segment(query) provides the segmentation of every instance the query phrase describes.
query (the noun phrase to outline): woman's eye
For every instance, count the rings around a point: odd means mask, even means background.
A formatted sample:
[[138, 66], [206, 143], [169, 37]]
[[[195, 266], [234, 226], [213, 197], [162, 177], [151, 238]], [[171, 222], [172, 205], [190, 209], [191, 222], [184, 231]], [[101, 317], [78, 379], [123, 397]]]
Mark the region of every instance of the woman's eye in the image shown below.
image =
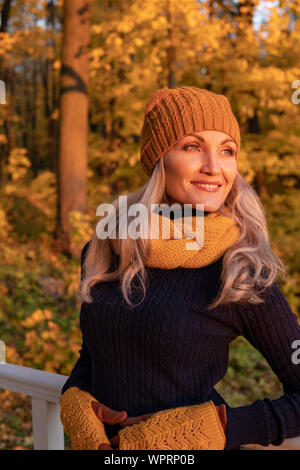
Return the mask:
[[187, 149], [191, 147], [193, 147], [197, 148], [197, 145], [193, 144], [191, 144], [185, 147], [185, 149]]
[[230, 155], [233, 155], [234, 153], [234, 152], [231, 148], [227, 148], [223, 150], [228, 151], [230, 152]]
[[[193, 147], [197, 149], [198, 147], [198, 145], [194, 144], [190, 144], [188, 145], [183, 148], [188, 149], [193, 148]], [[234, 155], [235, 152], [230, 148], [227, 148], [223, 150], [229, 152], [230, 155]]]

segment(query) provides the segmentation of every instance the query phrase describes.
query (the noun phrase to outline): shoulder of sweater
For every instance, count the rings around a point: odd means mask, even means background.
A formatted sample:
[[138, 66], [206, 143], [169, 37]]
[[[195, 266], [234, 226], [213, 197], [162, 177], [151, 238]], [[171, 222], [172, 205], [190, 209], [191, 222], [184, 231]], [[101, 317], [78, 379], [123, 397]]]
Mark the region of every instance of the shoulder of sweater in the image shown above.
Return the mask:
[[296, 315], [289, 304], [287, 299], [275, 281], [262, 293], [258, 296], [264, 301], [261, 303], [248, 303], [244, 304], [238, 303], [234, 303], [233, 309], [237, 323], [240, 325], [241, 331], [257, 330], [263, 328], [269, 331], [280, 328], [294, 328], [299, 329], [299, 326]]

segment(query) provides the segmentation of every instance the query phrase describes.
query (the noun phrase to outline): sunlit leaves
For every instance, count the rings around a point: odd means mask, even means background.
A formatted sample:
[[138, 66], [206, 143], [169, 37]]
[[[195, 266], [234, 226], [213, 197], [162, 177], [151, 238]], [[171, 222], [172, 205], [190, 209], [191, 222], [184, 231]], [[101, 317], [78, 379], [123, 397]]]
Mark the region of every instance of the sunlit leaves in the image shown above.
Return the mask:
[[23, 148], [16, 148], [11, 151], [9, 156], [9, 160], [6, 169], [7, 172], [11, 177], [14, 182], [22, 179], [27, 175], [28, 170], [31, 166], [31, 162], [27, 156], [27, 150]]

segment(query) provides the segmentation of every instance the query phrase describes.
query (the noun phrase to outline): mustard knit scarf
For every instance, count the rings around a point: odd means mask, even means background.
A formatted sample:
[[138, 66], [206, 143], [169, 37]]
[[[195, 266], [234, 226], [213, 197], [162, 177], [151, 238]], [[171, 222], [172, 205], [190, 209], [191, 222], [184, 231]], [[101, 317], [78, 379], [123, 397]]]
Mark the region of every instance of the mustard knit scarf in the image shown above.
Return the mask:
[[[145, 264], [150, 267], [166, 269], [172, 269], [180, 267], [189, 268], [199, 268], [210, 264], [221, 258], [228, 248], [236, 242], [240, 235], [239, 229], [233, 220], [229, 217], [221, 215], [217, 212], [208, 213], [204, 217], [193, 214], [190, 216], [186, 216], [172, 219], [154, 211], [151, 214], [151, 228], [156, 231], [156, 238], [151, 238], [151, 252]], [[117, 239], [112, 239], [113, 247], [117, 254], [119, 254]], [[170, 235], [163, 227], [169, 225]], [[193, 245], [193, 249], [189, 249], [187, 245]], [[197, 232], [197, 236], [193, 235]]]

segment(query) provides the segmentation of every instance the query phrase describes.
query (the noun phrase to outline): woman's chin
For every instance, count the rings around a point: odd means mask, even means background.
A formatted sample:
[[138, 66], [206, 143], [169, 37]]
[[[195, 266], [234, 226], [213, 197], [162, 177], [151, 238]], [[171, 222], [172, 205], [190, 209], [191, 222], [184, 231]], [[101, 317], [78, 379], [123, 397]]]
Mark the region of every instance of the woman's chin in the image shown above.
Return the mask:
[[[218, 211], [219, 207], [218, 205], [213, 205], [202, 203], [198, 203], [196, 204], [192, 204], [193, 208], [197, 208], [196, 205], [202, 204], [203, 206], [203, 211], [206, 212], [214, 212]], [[200, 210], [199, 206], [198, 209], [199, 210]]]

